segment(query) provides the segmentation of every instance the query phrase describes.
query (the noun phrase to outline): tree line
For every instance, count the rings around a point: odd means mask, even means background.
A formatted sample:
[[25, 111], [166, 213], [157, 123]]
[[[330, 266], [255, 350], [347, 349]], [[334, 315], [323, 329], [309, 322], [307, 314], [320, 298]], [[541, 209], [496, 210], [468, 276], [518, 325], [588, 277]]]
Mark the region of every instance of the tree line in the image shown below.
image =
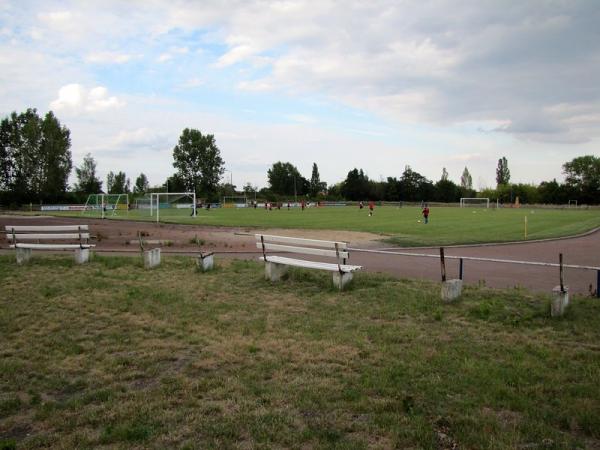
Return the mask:
[[[473, 189], [472, 176], [466, 166], [462, 172], [459, 185], [451, 180], [445, 167], [443, 169], [439, 180], [435, 182], [422, 175], [407, 165], [400, 177], [389, 177], [379, 181], [370, 179], [362, 169], [355, 168], [349, 171], [343, 181], [330, 186], [320, 182], [318, 168], [314, 162], [310, 181], [303, 177], [295, 166], [288, 162], [276, 162], [268, 172], [269, 187], [259, 191], [260, 196], [270, 200], [288, 199], [292, 193], [317, 200], [345, 200], [406, 201], [410, 202], [430, 201], [450, 203], [459, 202], [461, 197], [481, 197], [504, 203], [514, 203], [518, 197], [521, 203], [566, 204], [570, 200], [576, 200], [582, 204], [600, 204], [600, 158], [590, 155], [575, 158], [562, 166], [563, 172], [566, 176], [564, 184], [554, 180], [542, 182], [538, 185], [510, 183], [510, 174], [507, 157], [499, 158], [496, 173], [496, 188], [487, 188], [477, 192]], [[291, 191], [292, 181], [295, 191]]]
[[485, 197], [505, 203], [514, 202], [518, 196], [522, 203], [563, 204], [575, 199], [582, 204], [600, 204], [600, 158], [590, 155], [578, 157], [563, 164], [564, 184], [555, 180], [545, 181], [536, 186], [527, 184], [511, 184], [507, 158], [499, 158], [496, 170], [496, 188], [483, 189], [479, 194], [473, 188], [471, 174], [466, 166], [462, 172], [459, 184], [453, 183], [444, 167], [438, 182], [430, 180], [407, 165], [400, 176], [372, 181], [360, 167], [350, 170], [343, 181], [329, 186], [321, 180], [317, 163], [313, 163], [311, 177], [306, 179], [292, 163], [277, 161], [267, 171], [268, 187], [260, 189], [247, 182], [239, 193], [236, 186], [221, 180], [225, 164], [213, 135], [190, 128], [185, 128], [173, 150], [173, 166], [175, 170], [162, 185], [150, 187], [146, 175], [141, 172], [133, 184], [123, 171], [109, 172], [105, 182], [99, 179], [96, 169], [96, 162], [90, 153], [85, 156], [81, 166], [75, 168], [77, 181], [71, 188], [67, 182], [72, 169], [70, 132], [50, 110], [43, 118], [33, 108], [19, 114], [14, 112], [0, 121], [0, 204], [83, 202], [87, 195], [99, 193], [130, 193], [142, 195], [148, 192], [192, 192], [209, 201], [217, 201], [224, 196], [235, 196], [243, 192], [248, 196], [272, 201], [298, 199], [327, 200], [361, 200], [458, 202], [461, 197]]

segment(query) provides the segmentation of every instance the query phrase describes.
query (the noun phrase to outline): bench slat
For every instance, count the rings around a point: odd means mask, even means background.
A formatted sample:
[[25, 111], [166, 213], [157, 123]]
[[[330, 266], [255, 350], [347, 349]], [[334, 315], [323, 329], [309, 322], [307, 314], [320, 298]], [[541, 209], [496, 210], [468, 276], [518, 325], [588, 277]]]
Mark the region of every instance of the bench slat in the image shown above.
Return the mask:
[[[265, 243], [265, 250], [276, 251], [282, 251], [287, 252], [304, 254], [321, 256], [330, 257], [336, 258], [338, 256], [334, 250], [330, 250], [319, 248], [301, 247], [297, 247], [277, 244]], [[340, 251], [339, 256], [340, 259], [348, 259], [348, 252]], [[256, 245], [258, 249], [262, 249], [262, 244], [258, 241]]]
[[23, 226], [19, 225], [19, 226], [6, 225], [5, 228], [6, 231], [25, 232], [48, 232], [71, 231], [79, 231], [77, 230], [88, 231], [88, 225], [60, 225], [38, 226], [28, 226], [30, 225]]
[[40, 244], [28, 243], [24, 244], [22, 243], [18, 243], [15, 245], [10, 245], [10, 248], [18, 248], [41, 249], [55, 250], [64, 249], [72, 249], [83, 248], [85, 249], [95, 247], [95, 245], [91, 244], [84, 244], [80, 246], [79, 244]]
[[[336, 272], [339, 270], [337, 264], [309, 261], [290, 258], [277, 256], [267, 256], [267, 262], [270, 262], [311, 269], [328, 270], [326, 271]], [[362, 269], [362, 266], [348, 265], [340, 265], [340, 269], [344, 272], [353, 272]], [[259, 260], [264, 261], [264, 257], [259, 257]]]
[[72, 239], [79, 239], [80, 237], [83, 239], [90, 239], [90, 233], [80, 233], [82, 234], [74, 233], [61, 233], [47, 234], [31, 233], [29, 234], [14, 234], [16, 235], [9, 234], [8, 236], [12, 241], [13, 235], [16, 240], [45, 240]]
[[265, 242], [279, 243], [286, 244], [307, 245], [315, 247], [320, 247], [332, 249], [335, 249], [335, 245], [337, 242], [339, 250], [344, 250], [348, 247], [346, 242], [340, 242], [308, 239], [292, 237], [288, 237], [272, 235], [267, 235], [255, 234], [257, 242], [261, 242], [261, 236], [263, 237]]

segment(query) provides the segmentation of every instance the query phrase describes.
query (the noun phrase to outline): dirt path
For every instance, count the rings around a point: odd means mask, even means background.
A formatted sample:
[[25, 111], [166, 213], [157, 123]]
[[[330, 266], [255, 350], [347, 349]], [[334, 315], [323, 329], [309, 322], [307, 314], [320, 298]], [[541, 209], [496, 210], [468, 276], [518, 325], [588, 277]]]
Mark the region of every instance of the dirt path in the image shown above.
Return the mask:
[[[97, 251], [138, 253], [139, 249], [137, 242], [138, 231], [143, 232], [147, 241], [161, 241], [164, 253], [188, 253], [200, 250], [213, 251], [224, 257], [254, 258], [257, 251], [253, 233], [267, 233], [318, 239], [347, 241], [352, 248], [375, 249], [385, 247], [377, 240], [381, 237], [372, 233], [322, 230], [292, 230], [212, 227], [113, 220], [63, 218], [42, 216], [6, 216], [0, 216], [1, 230], [6, 225], [37, 224], [42, 225], [84, 223], [89, 224], [93, 234], [97, 236]], [[512, 244], [459, 247], [446, 248], [447, 255], [545, 262], [558, 262], [558, 253], [563, 253], [566, 264], [600, 266], [600, 231], [586, 236], [552, 241]], [[523, 287], [538, 291], [549, 292], [558, 282], [558, 269], [507, 264], [466, 261], [464, 265], [464, 278], [466, 283], [482, 283], [491, 287]], [[351, 263], [363, 265], [368, 271], [378, 271], [404, 278], [440, 279], [439, 259], [435, 258], [424, 258], [351, 252]], [[596, 290], [596, 271], [568, 269], [566, 273], [566, 280], [571, 292], [588, 293], [591, 287]], [[458, 261], [448, 260], [448, 277], [458, 277]], [[438, 249], [402, 249], [402, 252], [439, 254]], [[6, 249], [9, 243], [2, 237], [0, 247]], [[193, 242], [200, 241], [200, 247]]]

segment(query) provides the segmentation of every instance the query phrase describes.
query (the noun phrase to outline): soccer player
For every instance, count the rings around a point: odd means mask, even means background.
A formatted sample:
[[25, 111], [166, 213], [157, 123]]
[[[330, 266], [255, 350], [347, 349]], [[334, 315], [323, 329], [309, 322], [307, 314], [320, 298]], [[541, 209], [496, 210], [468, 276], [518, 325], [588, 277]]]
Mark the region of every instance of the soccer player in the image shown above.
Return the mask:
[[428, 219], [430, 211], [428, 206], [429, 205], [425, 204], [423, 210], [422, 209], [422, 214], [424, 218], [424, 223], [426, 224], [428, 223]]

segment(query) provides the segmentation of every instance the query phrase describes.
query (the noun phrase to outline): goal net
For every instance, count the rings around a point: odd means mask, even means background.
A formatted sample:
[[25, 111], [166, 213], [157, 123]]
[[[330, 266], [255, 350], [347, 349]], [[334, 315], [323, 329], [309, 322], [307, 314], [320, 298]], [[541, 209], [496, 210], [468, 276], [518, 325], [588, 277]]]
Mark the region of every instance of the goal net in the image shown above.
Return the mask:
[[480, 207], [489, 208], [489, 198], [461, 198], [460, 201], [460, 207]]
[[117, 215], [128, 214], [129, 208], [129, 195], [125, 193], [120, 194], [90, 194], [87, 199], [83, 209], [82, 210], [82, 215], [95, 216], [93, 217], [99, 216], [103, 218], [107, 216], [113, 216]]
[[242, 208], [247, 206], [248, 204], [248, 200], [246, 196], [225, 196], [222, 200], [222, 204], [224, 208]]
[[168, 215], [185, 215], [188, 211], [190, 216], [196, 217], [196, 195], [194, 192], [172, 193], [163, 192], [165, 193], [150, 193], [150, 214], [152, 217], [156, 216], [156, 221], [159, 222], [161, 213], [163, 216]]

